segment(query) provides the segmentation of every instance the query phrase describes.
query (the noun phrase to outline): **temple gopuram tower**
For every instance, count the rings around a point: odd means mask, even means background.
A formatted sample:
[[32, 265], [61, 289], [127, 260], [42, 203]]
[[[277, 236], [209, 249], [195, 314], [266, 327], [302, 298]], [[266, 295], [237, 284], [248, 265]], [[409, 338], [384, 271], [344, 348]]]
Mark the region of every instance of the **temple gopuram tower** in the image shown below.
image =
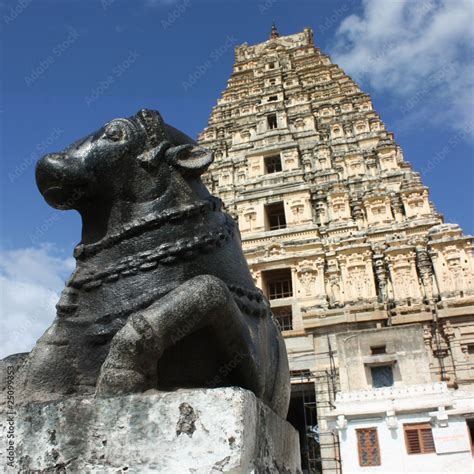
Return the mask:
[[[293, 393], [289, 419], [300, 429], [305, 469], [322, 469], [326, 473], [340, 473], [339, 441], [328, 421], [341, 385], [337, 336], [350, 331], [381, 329], [404, 325], [418, 325], [429, 360], [429, 377], [432, 382], [445, 382], [449, 390], [474, 386], [474, 301], [472, 241], [456, 224], [445, 223], [429, 198], [429, 192], [374, 108], [370, 97], [336, 64], [314, 44], [312, 29], [288, 36], [280, 36], [274, 25], [269, 40], [256, 45], [243, 44], [235, 49], [235, 63], [227, 86], [211, 113], [208, 125], [199, 137], [199, 144], [214, 151], [215, 161], [204, 180], [211, 191], [223, 200], [227, 209], [238, 222], [245, 253], [255, 281], [270, 301], [275, 317], [279, 320], [289, 354]], [[385, 346], [379, 344], [378, 352], [385, 354]]]

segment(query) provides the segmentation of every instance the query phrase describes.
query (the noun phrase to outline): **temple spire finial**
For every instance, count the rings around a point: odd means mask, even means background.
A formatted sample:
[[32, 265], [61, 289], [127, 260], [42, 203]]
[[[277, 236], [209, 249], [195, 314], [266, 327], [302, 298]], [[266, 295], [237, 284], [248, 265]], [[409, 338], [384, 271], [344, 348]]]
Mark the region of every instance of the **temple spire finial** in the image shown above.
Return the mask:
[[279, 37], [280, 35], [275, 24], [275, 22], [272, 22], [272, 26], [271, 30], [270, 39], [274, 39]]

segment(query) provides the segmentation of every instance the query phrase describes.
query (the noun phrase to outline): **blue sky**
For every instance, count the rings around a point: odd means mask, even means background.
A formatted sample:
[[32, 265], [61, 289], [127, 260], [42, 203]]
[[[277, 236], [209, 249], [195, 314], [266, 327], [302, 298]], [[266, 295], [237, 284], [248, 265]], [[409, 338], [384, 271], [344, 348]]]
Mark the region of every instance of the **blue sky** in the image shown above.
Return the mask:
[[75, 212], [60, 212], [48, 207], [39, 194], [34, 181], [34, 164], [43, 153], [57, 151], [116, 116], [129, 116], [142, 107], [159, 109], [167, 121], [195, 137], [206, 125], [208, 117], [231, 72], [234, 46], [244, 42], [257, 43], [267, 39], [273, 19], [283, 35], [298, 32], [308, 25], [315, 30], [315, 43], [372, 95], [374, 106], [405, 152], [405, 157], [421, 175], [437, 208], [449, 222], [459, 223], [467, 233], [474, 233], [473, 210], [473, 156], [474, 128], [473, 105], [473, 3], [469, 0], [183, 0], [0, 0], [0, 35], [2, 48], [0, 180], [1, 217], [0, 278], [5, 329], [17, 325], [16, 334], [3, 345], [5, 353], [28, 349], [53, 318], [55, 299], [74, 263], [70, 257], [80, 234], [80, 220]]

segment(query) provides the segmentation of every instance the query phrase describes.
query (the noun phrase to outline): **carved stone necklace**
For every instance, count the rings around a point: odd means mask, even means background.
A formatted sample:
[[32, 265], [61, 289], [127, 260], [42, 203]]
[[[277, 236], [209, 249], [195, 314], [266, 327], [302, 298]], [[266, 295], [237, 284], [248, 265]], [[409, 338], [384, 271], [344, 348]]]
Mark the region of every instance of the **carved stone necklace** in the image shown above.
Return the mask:
[[[98, 272], [90, 272], [77, 268], [67, 283], [68, 287], [76, 290], [89, 292], [105, 284], [114, 282], [122, 278], [153, 270], [159, 265], [170, 265], [179, 260], [193, 258], [201, 254], [214, 250], [233, 238], [235, 229], [235, 223], [231, 217], [227, 215], [224, 224], [216, 229], [187, 238], [182, 238], [172, 242], [165, 242], [154, 249], [141, 252], [121, 259], [116, 263]], [[157, 228], [165, 224], [207, 212], [220, 211], [222, 206], [221, 200], [212, 196], [209, 199], [148, 215], [122, 226], [119, 230], [94, 244], [80, 244], [75, 248], [74, 255], [78, 260], [83, 261], [120, 242]], [[271, 313], [269, 306], [260, 290], [251, 290], [236, 285], [228, 284], [228, 288], [232, 292], [235, 302], [242, 311], [255, 316], [264, 317]], [[118, 314], [126, 314], [132, 310], [128, 307], [118, 311], [113, 311], [106, 319]], [[138, 306], [147, 305], [154, 299], [151, 293]], [[137, 302], [131, 306], [136, 308]]]
[[96, 254], [105, 249], [109, 248], [126, 239], [131, 238], [148, 230], [155, 229], [167, 223], [176, 221], [203, 213], [214, 211], [220, 211], [222, 207], [222, 201], [218, 198], [212, 196], [207, 199], [190, 204], [182, 205], [176, 208], [168, 209], [158, 213], [151, 213], [143, 217], [141, 217], [121, 226], [117, 231], [105, 237], [98, 242], [91, 244], [78, 244], [74, 250], [74, 256], [76, 259], [83, 260]]
[[98, 287], [105, 283], [113, 282], [122, 277], [134, 275], [141, 271], [146, 272], [154, 269], [160, 264], [166, 265], [174, 263], [179, 259], [185, 259], [192, 258], [202, 253], [206, 253], [216, 248], [221, 246], [226, 242], [233, 238], [235, 224], [230, 217], [226, 216], [226, 222], [221, 226], [216, 229], [206, 233], [199, 234], [190, 238], [183, 238], [173, 242], [166, 242], [158, 246], [156, 249], [140, 252], [132, 256], [128, 256], [121, 259], [116, 263], [99, 272], [87, 272], [76, 271], [68, 282], [67, 286], [88, 291]]

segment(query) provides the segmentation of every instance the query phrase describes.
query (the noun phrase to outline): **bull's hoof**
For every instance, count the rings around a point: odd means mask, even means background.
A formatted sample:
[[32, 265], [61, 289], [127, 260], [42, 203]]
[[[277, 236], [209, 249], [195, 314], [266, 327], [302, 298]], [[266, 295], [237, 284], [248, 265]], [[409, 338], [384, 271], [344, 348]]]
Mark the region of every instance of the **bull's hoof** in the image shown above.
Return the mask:
[[147, 385], [145, 376], [133, 369], [127, 369], [107, 368], [102, 370], [101, 374], [98, 381], [96, 391], [96, 396], [99, 397], [128, 394], [143, 392], [149, 388]]

